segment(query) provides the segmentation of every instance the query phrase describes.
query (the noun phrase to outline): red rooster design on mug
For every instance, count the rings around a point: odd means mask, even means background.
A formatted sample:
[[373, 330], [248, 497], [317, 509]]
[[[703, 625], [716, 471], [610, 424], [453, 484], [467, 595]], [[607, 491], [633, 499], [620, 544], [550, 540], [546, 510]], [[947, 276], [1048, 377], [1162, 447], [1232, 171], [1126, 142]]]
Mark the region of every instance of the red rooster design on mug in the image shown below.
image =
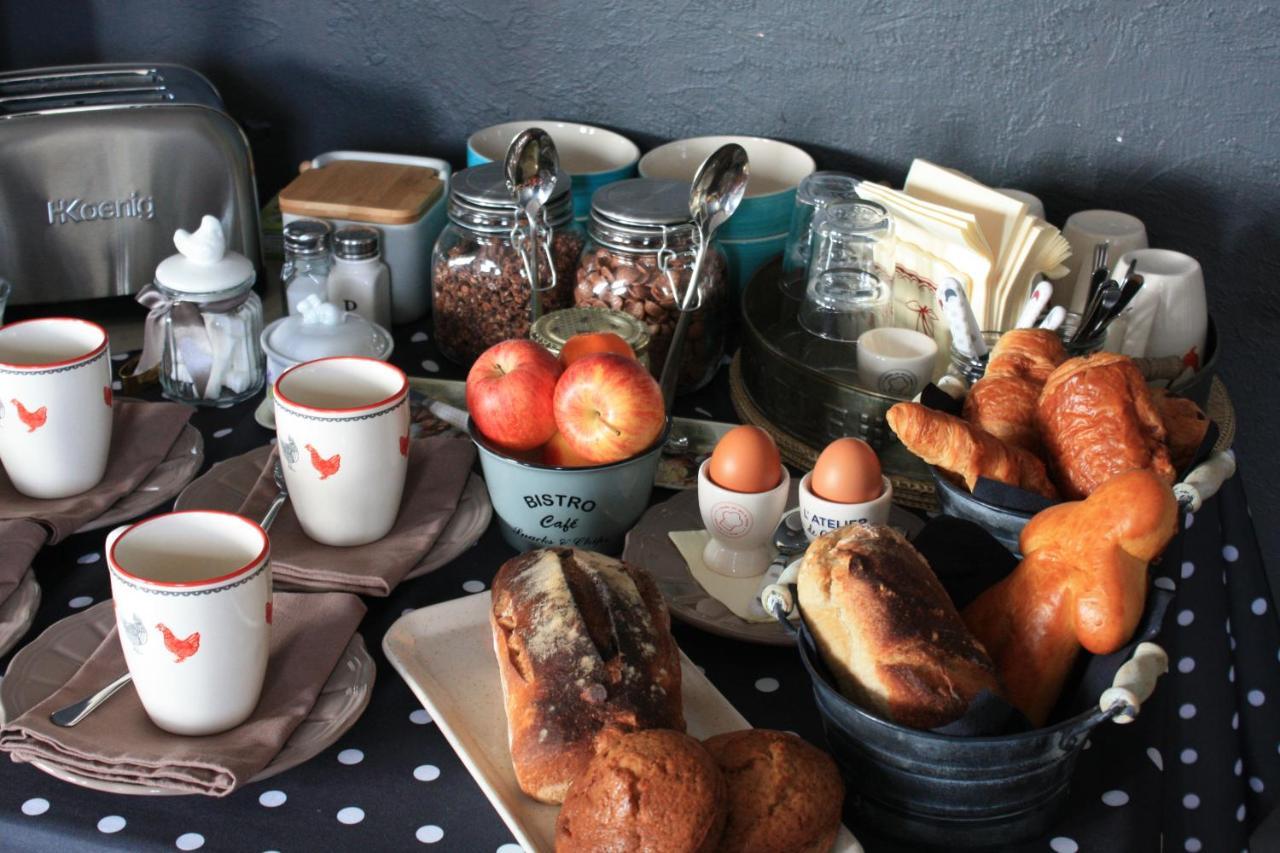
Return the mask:
[[321, 456], [312, 445], [308, 443], [303, 446], [309, 452], [311, 465], [320, 475], [320, 480], [325, 480], [339, 471], [341, 463], [341, 454], [335, 454], [327, 459]]
[[47, 421], [47, 406], [42, 406], [34, 411], [30, 411], [20, 402], [16, 398], [11, 400], [17, 410], [18, 416], [22, 423], [28, 427], [28, 432], [33, 432], [45, 425]]
[[112, 388], [109, 386], [103, 386], [103, 393], [104, 401], [107, 407], [112, 407], [113, 401], [113, 397]]
[[162, 635], [165, 648], [175, 656], [175, 662], [180, 663], [192, 656], [198, 651], [200, 643], [200, 632], [194, 632], [185, 638], [177, 638], [171, 630], [162, 623], [157, 623], [156, 628]]
[[401, 455], [407, 457], [408, 455], [410, 443], [410, 438], [409, 434], [399, 437], [399, 446]]

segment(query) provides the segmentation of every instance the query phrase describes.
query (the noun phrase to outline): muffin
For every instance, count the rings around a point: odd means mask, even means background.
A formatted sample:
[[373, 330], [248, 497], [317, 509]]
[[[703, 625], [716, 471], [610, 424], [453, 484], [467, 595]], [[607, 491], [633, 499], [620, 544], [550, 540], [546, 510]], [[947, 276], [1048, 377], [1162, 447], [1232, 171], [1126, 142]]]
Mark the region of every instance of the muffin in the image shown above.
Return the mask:
[[832, 757], [796, 736], [778, 731], [751, 729], [713, 736], [702, 744], [718, 764], [728, 786], [729, 813], [719, 850], [742, 853], [829, 853], [840, 827], [844, 791], [843, 783]]
[[728, 796], [725, 781], [713, 758], [696, 739], [672, 730], [652, 729], [622, 735], [599, 752], [571, 785], [556, 823], [556, 853], [711, 853], [718, 849], [727, 816]]

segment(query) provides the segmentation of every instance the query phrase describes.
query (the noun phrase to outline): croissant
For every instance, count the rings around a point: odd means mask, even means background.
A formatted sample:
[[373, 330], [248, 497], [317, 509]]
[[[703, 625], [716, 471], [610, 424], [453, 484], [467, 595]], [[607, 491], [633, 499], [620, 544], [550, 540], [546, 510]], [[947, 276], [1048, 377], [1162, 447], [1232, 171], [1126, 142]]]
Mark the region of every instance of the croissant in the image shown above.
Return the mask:
[[1058, 504], [1035, 515], [1021, 533], [1020, 546], [1024, 558], [1012, 574], [980, 595], [962, 613], [965, 623], [990, 654], [1006, 690], [1006, 696], [1035, 726], [1043, 725], [1055, 704], [1081, 647], [1098, 655], [1115, 652], [1131, 639], [1143, 612], [1148, 581], [1147, 564], [1161, 553], [1176, 531], [1177, 507], [1170, 485], [1160, 476], [1145, 470], [1134, 470], [1112, 478], [1083, 501]]
[[1084, 498], [1116, 474], [1135, 469], [1149, 469], [1171, 484], [1176, 476], [1166, 444], [1166, 429], [1142, 375], [1128, 356], [1104, 352], [1066, 361], [1051, 374], [1040, 394], [1037, 414], [1042, 438], [1058, 487], [1067, 498]]
[[961, 419], [916, 403], [903, 402], [892, 406], [886, 415], [889, 425], [908, 449], [925, 462], [961, 479], [971, 492], [981, 477], [1020, 487], [1050, 499], [1058, 496], [1049, 480], [1043, 463], [1031, 453], [1008, 444]]
[[1167, 434], [1167, 442], [1173, 466], [1180, 472], [1190, 465], [1204, 440], [1209, 427], [1209, 419], [1194, 401], [1170, 395], [1163, 389], [1153, 389], [1153, 398], [1161, 415], [1161, 419]]
[[1001, 334], [990, 355], [984, 377], [1014, 376], [1030, 380], [1042, 386], [1054, 370], [1066, 360], [1067, 356], [1057, 331], [1034, 329], [1014, 329]]
[[1009, 444], [1039, 455], [1042, 445], [1036, 415], [1038, 399], [1043, 383], [1056, 367], [1066, 359], [1066, 353], [1056, 332], [1039, 329], [1013, 329], [1001, 335], [991, 353], [985, 375], [974, 384], [965, 400], [963, 413], [966, 420]]

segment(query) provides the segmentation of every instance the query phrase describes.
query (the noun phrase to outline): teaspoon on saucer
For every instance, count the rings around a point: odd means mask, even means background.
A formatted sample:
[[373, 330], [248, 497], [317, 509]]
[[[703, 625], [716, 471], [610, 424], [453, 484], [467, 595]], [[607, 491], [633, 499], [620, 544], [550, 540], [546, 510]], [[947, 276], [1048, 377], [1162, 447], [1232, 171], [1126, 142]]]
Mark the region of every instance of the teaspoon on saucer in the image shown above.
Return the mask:
[[[132, 680], [131, 674], [127, 672], [98, 691], [85, 698], [56, 710], [50, 714], [49, 719], [56, 725], [63, 727], [71, 727], [76, 725]], [[264, 515], [260, 525], [264, 531], [269, 529], [275, 520], [288, 495], [281, 462], [277, 456], [273, 470], [273, 479], [278, 491]]]

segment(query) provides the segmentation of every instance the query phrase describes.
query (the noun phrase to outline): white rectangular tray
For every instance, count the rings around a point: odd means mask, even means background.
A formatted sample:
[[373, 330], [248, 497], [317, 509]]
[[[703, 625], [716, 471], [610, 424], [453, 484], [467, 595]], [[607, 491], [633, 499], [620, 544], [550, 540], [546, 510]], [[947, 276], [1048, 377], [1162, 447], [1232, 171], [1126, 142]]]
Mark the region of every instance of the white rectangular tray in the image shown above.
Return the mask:
[[[559, 807], [536, 802], [520, 791], [510, 759], [505, 711], [489, 621], [490, 593], [486, 591], [414, 611], [399, 618], [383, 638], [383, 649], [393, 666], [423, 704], [515, 837], [527, 851], [551, 853], [554, 847], [554, 826]], [[700, 738], [751, 726], [681, 652], [684, 709], [689, 735]], [[861, 853], [862, 847], [843, 826], [833, 853]]]

